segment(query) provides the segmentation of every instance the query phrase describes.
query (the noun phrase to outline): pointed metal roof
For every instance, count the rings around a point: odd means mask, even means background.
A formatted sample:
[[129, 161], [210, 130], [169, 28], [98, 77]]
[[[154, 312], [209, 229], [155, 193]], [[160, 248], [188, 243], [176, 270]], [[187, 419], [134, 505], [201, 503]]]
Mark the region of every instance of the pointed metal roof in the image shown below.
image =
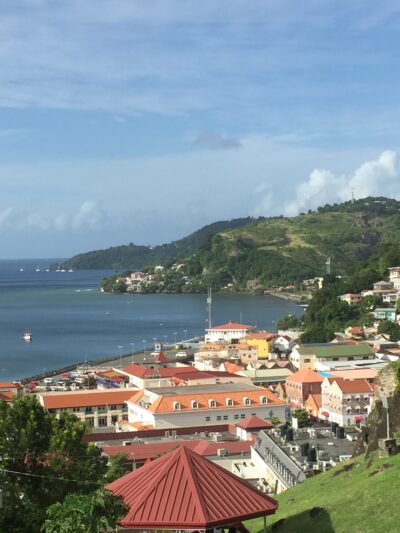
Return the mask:
[[111, 483], [107, 486], [116, 496], [120, 496], [129, 508], [127, 515], [119, 522], [121, 526], [136, 529], [148, 528], [171, 529], [201, 529], [232, 524], [239, 521], [275, 513], [279, 504], [270, 497], [262, 493], [245, 481], [185, 447], [181, 446], [175, 450]]

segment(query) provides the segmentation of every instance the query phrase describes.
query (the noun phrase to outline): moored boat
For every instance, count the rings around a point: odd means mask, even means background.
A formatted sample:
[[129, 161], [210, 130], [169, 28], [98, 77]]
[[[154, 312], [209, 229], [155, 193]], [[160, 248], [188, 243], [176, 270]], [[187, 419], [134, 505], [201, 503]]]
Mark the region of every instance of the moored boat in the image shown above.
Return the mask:
[[26, 341], [31, 341], [32, 339], [32, 335], [31, 331], [27, 329], [24, 333], [23, 338]]

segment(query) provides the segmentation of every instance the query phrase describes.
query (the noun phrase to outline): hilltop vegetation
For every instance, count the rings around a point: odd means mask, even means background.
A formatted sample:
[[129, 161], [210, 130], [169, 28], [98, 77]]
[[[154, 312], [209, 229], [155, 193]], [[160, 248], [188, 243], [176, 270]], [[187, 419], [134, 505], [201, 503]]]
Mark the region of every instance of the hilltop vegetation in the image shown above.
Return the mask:
[[254, 219], [247, 217], [224, 221], [219, 221], [208, 225], [182, 239], [158, 246], [153, 247], [149, 246], [131, 244], [112, 247], [102, 250], [93, 251], [77, 255], [63, 263], [62, 267], [67, 269], [71, 268], [82, 269], [114, 269], [119, 270], [134, 269], [136, 270], [163, 263], [171, 259], [175, 259], [189, 256], [208, 238], [226, 229], [237, 228], [250, 223]]
[[[396, 495], [400, 489], [400, 478], [397, 473], [400, 463], [400, 455], [379, 459], [376, 453], [367, 459], [362, 455], [304, 482], [277, 496], [279, 507], [276, 514], [267, 518], [268, 531], [279, 531], [279, 533], [360, 533], [393, 532], [399, 530], [398, 517], [398, 505]], [[262, 518], [246, 522], [246, 527], [253, 533], [263, 532]]]
[[297, 284], [304, 279], [323, 275], [326, 271], [326, 258], [331, 257], [332, 273], [348, 277], [360, 264], [368, 260], [383, 245], [400, 241], [400, 201], [384, 198], [366, 198], [357, 201], [325, 206], [291, 218], [279, 217], [256, 219], [239, 219], [212, 224], [179, 241], [151, 249], [147, 247], [131, 245], [77, 256], [66, 263], [65, 267], [86, 268], [114, 268], [124, 270], [150, 267], [156, 264], [165, 264], [164, 278], [168, 271], [168, 266], [177, 260], [184, 265], [180, 273], [184, 275], [179, 279], [174, 274], [170, 289], [167, 283], [160, 286], [156, 279], [151, 292], [194, 292], [210, 285], [217, 290], [229, 286], [236, 290], [260, 290], [278, 285]]

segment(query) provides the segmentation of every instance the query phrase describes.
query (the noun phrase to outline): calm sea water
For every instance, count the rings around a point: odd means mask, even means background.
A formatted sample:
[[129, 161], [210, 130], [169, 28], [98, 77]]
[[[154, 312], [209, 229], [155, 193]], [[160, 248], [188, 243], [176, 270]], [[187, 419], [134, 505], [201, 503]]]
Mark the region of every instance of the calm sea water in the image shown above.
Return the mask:
[[[48, 265], [53, 260], [0, 260], [0, 380], [20, 378], [53, 368], [58, 368], [72, 363], [139, 350], [152, 344], [155, 337], [162, 342], [172, 342], [204, 333], [207, 318], [206, 295], [111, 295], [98, 292], [99, 281], [113, 271], [85, 270], [70, 272], [45, 272]], [[215, 294], [213, 298], [213, 324], [221, 323], [231, 319], [256, 325], [260, 328], [273, 329], [275, 320], [288, 313], [299, 315], [303, 311], [293, 303], [269, 296], [259, 296], [227, 294]], [[30, 343], [21, 339], [26, 328], [32, 331], [33, 339]]]

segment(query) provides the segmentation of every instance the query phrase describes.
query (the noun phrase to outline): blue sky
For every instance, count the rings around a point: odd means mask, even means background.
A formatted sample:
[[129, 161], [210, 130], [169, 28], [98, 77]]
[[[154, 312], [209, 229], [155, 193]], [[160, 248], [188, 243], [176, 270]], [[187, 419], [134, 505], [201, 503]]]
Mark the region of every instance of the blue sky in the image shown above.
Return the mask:
[[73, 0], [61, 2], [42, 0], [16, 0], [0, 3], [0, 257], [63, 257], [84, 251], [128, 242], [155, 244], [176, 239], [212, 221], [250, 215], [293, 214], [325, 203], [348, 199], [352, 187], [356, 195], [379, 194], [400, 197], [398, 156], [400, 112], [398, 97], [400, 70], [399, 48], [400, 8], [394, 1], [247, 0], [156, 0]]

